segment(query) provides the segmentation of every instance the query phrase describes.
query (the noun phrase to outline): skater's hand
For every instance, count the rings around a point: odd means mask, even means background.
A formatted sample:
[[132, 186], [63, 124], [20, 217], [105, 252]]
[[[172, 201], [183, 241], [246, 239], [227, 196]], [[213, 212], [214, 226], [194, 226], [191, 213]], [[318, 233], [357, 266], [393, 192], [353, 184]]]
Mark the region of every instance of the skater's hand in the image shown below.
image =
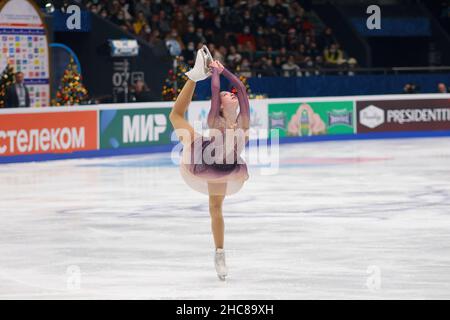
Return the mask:
[[222, 73], [224, 68], [223, 67], [220, 63], [219, 61], [215, 60], [214, 61], [213, 60], [209, 66], [211, 70], [214, 69], [216, 69], [219, 73], [220, 74]]
[[210, 70], [212, 71], [213, 69], [217, 69], [218, 71], [218, 66], [216, 61], [212, 61], [209, 65]]
[[224, 67], [220, 61], [218, 60], [216, 60], [218, 66], [220, 70], [220, 73], [222, 73], [224, 69]]

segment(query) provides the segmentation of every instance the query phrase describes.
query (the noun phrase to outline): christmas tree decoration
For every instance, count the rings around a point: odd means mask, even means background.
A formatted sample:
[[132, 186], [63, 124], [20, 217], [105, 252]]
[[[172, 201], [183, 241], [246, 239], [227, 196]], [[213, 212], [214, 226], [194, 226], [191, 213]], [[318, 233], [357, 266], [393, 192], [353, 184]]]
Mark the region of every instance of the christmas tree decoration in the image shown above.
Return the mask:
[[4, 108], [6, 103], [6, 96], [8, 88], [8, 87], [14, 83], [14, 71], [12, 67], [11, 67], [8, 63], [0, 76], [0, 108]]
[[[248, 82], [247, 77], [240, 75], [239, 78], [241, 82], [245, 85], [246, 89], [246, 91], [250, 99], [254, 98], [254, 95], [253, 95], [249, 85]], [[240, 71], [240, 66], [237, 66], [236, 70], [235, 70], [237, 74], [239, 74], [241, 70]], [[232, 93], [236, 93], [237, 91], [237, 89], [233, 87], [231, 90]]]
[[176, 57], [174, 61], [174, 68], [168, 71], [168, 75], [163, 86], [162, 93], [162, 97], [164, 101], [175, 101], [182, 88], [188, 79], [188, 78], [185, 74], [188, 70], [188, 66], [182, 61], [181, 57]]
[[69, 63], [65, 70], [58, 90], [55, 99], [51, 102], [55, 106], [70, 106], [82, 104], [88, 100], [88, 92], [82, 83], [82, 76], [78, 72], [77, 66], [72, 57]]
[[[248, 83], [248, 81], [246, 77], [242, 75], [240, 75], [239, 78], [242, 83], [243, 83], [246, 88], [246, 91], [250, 99], [253, 95], [252, 94], [250, 87]], [[232, 87], [230, 91], [235, 94], [237, 93], [237, 88], [233, 87]]]

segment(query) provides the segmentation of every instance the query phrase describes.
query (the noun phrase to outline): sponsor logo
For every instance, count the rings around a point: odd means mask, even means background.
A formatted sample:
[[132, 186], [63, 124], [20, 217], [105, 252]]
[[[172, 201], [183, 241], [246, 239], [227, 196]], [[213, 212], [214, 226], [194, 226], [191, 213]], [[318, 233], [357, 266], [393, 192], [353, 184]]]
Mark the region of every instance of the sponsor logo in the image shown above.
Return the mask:
[[437, 122], [450, 121], [450, 108], [422, 108], [420, 109], [395, 109], [387, 111], [387, 122], [390, 123], [392, 122], [401, 124], [405, 123], [418, 122]]
[[152, 145], [161, 145], [170, 143], [170, 136], [173, 130], [169, 120], [168, 119], [170, 108], [154, 108], [150, 109], [102, 110], [100, 113], [100, 145], [102, 149], [108, 148], [133, 147], [142, 147]]
[[164, 133], [167, 128], [167, 120], [165, 114], [143, 114], [141, 115], [132, 115], [134, 116], [126, 115], [123, 118], [123, 137], [122, 142], [125, 143], [148, 142], [159, 141], [160, 134]]
[[91, 150], [97, 150], [97, 111], [79, 111], [77, 112], [54, 112], [22, 114], [8, 114], [0, 115], [0, 156], [52, 153], [68, 153], [76, 151]]
[[352, 112], [349, 111], [345, 109], [335, 110], [337, 109], [335, 109], [328, 112], [327, 111], [328, 119], [328, 126], [330, 127], [336, 125], [346, 125], [352, 127], [353, 125], [353, 117]]
[[275, 129], [284, 129], [286, 126], [286, 114], [283, 112], [272, 112], [270, 116], [270, 128]]
[[385, 121], [385, 114], [384, 110], [373, 105], [370, 105], [365, 108], [359, 111], [359, 120], [360, 124], [372, 129], [377, 127], [384, 123]]

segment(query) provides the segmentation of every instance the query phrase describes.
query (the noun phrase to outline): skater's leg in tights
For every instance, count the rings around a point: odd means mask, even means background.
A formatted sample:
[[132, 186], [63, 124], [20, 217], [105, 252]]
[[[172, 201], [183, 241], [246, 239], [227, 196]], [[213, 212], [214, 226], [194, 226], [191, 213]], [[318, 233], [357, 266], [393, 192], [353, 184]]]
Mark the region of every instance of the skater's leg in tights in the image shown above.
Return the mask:
[[219, 195], [209, 195], [209, 207], [211, 219], [211, 227], [214, 239], [216, 249], [219, 248], [223, 248], [224, 244], [224, 221], [222, 213], [222, 209], [223, 203], [225, 196]]
[[[195, 140], [196, 134], [193, 128], [189, 123], [184, 117], [190, 103], [191, 103], [195, 88], [196, 84], [193, 80], [187, 80], [176, 101], [169, 116], [169, 118], [179, 138], [184, 145], [189, 145]], [[187, 137], [185, 136], [187, 133]]]

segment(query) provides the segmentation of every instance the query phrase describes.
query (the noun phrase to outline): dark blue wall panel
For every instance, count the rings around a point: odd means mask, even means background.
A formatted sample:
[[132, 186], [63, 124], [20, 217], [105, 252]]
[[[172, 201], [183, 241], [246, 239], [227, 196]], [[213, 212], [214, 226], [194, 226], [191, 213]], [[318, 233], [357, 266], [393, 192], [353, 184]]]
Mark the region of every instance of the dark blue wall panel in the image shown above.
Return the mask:
[[[450, 73], [448, 74], [431, 74], [379, 75], [335, 76], [326, 76], [294, 77], [290, 78], [282, 77], [273, 77], [251, 78], [248, 80], [251, 89], [253, 93], [263, 93], [267, 94], [269, 98], [294, 97], [340, 96], [355, 95], [401, 94], [405, 84], [411, 82], [419, 85], [421, 89], [420, 93], [437, 93], [437, 83], [443, 82], [450, 86]], [[198, 82], [196, 92], [196, 100], [202, 100], [209, 99], [211, 94], [209, 80]], [[222, 90], [229, 90], [227, 82], [222, 79]]]

